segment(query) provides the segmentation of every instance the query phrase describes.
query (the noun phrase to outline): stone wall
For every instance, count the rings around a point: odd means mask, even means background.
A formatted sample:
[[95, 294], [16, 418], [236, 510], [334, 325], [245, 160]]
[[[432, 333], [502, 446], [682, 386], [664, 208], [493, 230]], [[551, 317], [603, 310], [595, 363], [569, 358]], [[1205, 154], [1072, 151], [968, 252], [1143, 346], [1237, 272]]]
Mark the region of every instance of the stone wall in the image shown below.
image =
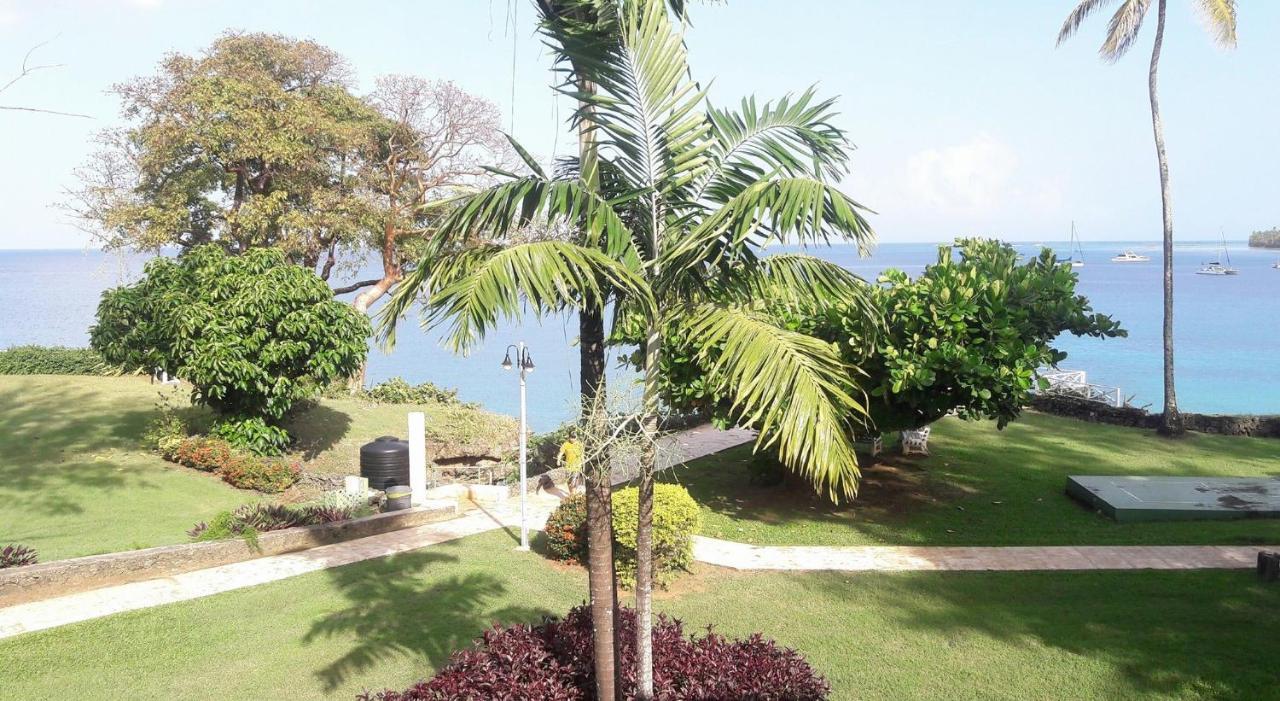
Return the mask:
[[103, 587], [168, 576], [267, 556], [299, 551], [323, 545], [370, 536], [452, 518], [458, 513], [456, 503], [438, 503], [405, 510], [383, 513], [342, 522], [285, 529], [258, 534], [256, 547], [241, 539], [181, 544], [61, 560], [0, 570], [0, 607], [49, 598]]
[[[1155, 430], [1159, 425], [1161, 415], [1134, 407], [1119, 408], [1075, 398], [1047, 395], [1037, 395], [1032, 398], [1029, 406], [1036, 410], [1051, 414], [1100, 423], [1134, 427]], [[1230, 415], [1218, 415], [1182, 413], [1187, 430], [1224, 435], [1280, 438], [1280, 416]]]

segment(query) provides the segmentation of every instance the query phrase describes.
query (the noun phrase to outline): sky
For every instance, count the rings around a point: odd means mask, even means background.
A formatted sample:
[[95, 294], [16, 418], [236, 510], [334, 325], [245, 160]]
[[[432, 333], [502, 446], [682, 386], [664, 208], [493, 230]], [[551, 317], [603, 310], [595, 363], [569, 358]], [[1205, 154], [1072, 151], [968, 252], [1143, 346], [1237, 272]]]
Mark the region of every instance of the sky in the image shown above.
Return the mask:
[[[1160, 235], [1160, 203], [1146, 86], [1154, 16], [1131, 54], [1114, 66], [1097, 58], [1108, 16], [1098, 14], [1066, 45], [1054, 48], [1057, 30], [1076, 0], [898, 0], [733, 0], [694, 8], [688, 38], [693, 75], [711, 86], [711, 99], [720, 106], [753, 94], [762, 101], [816, 85], [821, 96], [839, 96], [840, 125], [858, 147], [842, 189], [877, 213], [871, 219], [881, 242], [943, 241], [958, 235], [991, 235], [1014, 241], [1066, 240], [1073, 219], [1085, 240], [1153, 240]], [[365, 91], [379, 74], [406, 73], [447, 80], [498, 104], [512, 133], [541, 159], [570, 153], [575, 142], [562, 124], [571, 109], [566, 98], [553, 97], [549, 57], [535, 34], [533, 5], [526, 0], [0, 0], [0, 85], [17, 73], [28, 48], [45, 41], [32, 60], [63, 66], [33, 74], [0, 95], [0, 102], [87, 114], [90, 120], [0, 110], [0, 248], [92, 248], [93, 242], [56, 207], [76, 181], [72, 171], [92, 153], [94, 133], [121, 123], [116, 99], [106, 92], [113, 84], [153, 73], [166, 52], [198, 53], [225, 30], [266, 31], [319, 41], [347, 57]], [[1242, 2], [1238, 50], [1215, 48], [1189, 0], [1171, 0], [1161, 72], [1161, 101], [1171, 162], [1176, 235], [1179, 240], [1244, 239], [1250, 231], [1279, 225], [1280, 85], [1280, 2]]]

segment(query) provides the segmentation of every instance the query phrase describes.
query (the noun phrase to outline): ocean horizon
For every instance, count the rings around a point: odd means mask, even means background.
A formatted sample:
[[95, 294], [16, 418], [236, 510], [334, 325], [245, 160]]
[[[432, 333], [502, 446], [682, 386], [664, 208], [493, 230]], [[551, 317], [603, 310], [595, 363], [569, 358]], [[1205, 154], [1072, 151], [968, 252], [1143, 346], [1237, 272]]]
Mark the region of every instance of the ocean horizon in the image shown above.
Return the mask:
[[[1240, 274], [1224, 278], [1194, 274], [1203, 263], [1217, 258], [1222, 241], [1183, 241], [1175, 245], [1175, 352], [1179, 406], [1187, 412], [1280, 415], [1280, 368], [1272, 359], [1280, 341], [1280, 325], [1275, 322], [1280, 289], [1280, 271], [1271, 267], [1280, 257], [1280, 251], [1251, 248], [1243, 241], [1227, 241], [1227, 253]], [[500, 325], [469, 357], [458, 357], [439, 345], [441, 333], [420, 331], [414, 316], [402, 321], [396, 347], [388, 351], [371, 344], [368, 378], [372, 383], [395, 376], [457, 388], [461, 398], [510, 415], [519, 410], [515, 378], [498, 367], [508, 344], [524, 341], [530, 346], [537, 370], [529, 376], [530, 423], [536, 431], [549, 430], [575, 415], [577, 382], [576, 323], [570, 314], [532, 322]], [[1098, 311], [1117, 318], [1130, 335], [1119, 339], [1060, 337], [1057, 346], [1069, 354], [1062, 368], [1086, 371], [1090, 382], [1116, 387], [1136, 405], [1158, 409], [1162, 400], [1160, 241], [1084, 241], [1078, 289]], [[85, 346], [101, 291], [136, 279], [150, 255], [79, 249], [0, 249], [0, 348], [24, 344]], [[807, 251], [843, 266], [871, 281], [885, 269], [897, 268], [914, 275], [936, 259], [939, 243], [882, 243], [865, 259], [852, 246], [810, 247]], [[615, 394], [626, 395], [634, 390], [634, 375], [620, 367], [614, 358], [610, 378]], [[1069, 253], [1066, 241], [1014, 242], [1021, 252], [1035, 256], [1040, 245], [1050, 246], [1063, 258]], [[1149, 263], [1113, 264], [1109, 258], [1127, 248], [1152, 258]], [[371, 263], [332, 282], [368, 277], [377, 267]], [[798, 250], [789, 245], [771, 250]]]

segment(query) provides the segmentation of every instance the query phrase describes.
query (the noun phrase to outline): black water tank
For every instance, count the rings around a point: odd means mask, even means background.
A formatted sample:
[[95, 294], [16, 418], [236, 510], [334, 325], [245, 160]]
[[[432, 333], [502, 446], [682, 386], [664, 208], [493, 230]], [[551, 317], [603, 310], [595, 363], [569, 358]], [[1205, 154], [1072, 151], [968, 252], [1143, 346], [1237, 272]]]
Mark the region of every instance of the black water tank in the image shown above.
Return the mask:
[[408, 484], [410, 479], [409, 446], [407, 442], [392, 436], [382, 436], [362, 446], [360, 450], [360, 462], [361, 476], [368, 478], [370, 489], [385, 490], [393, 486]]

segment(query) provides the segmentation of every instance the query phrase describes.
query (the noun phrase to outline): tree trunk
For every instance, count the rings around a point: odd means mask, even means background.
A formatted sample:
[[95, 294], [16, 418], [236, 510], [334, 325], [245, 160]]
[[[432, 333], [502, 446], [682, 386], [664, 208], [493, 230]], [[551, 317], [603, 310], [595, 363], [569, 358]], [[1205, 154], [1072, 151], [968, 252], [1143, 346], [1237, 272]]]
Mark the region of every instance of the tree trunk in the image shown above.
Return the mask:
[[[613, 549], [611, 463], [608, 455], [590, 451], [583, 470], [586, 481], [585, 497], [587, 502], [589, 591], [593, 630], [593, 643], [596, 698], [613, 700], [620, 697], [620, 656], [616, 631], [618, 627], [617, 593]], [[604, 413], [607, 409], [604, 400], [606, 394], [604, 328], [603, 314], [600, 308], [584, 307], [579, 313], [580, 385], [584, 426], [597, 427], [605, 425], [599, 416], [591, 417], [587, 413]]]
[[654, 478], [656, 459], [656, 439], [658, 426], [659, 375], [661, 340], [659, 327], [656, 318], [650, 324], [646, 338], [643, 411], [643, 428], [646, 438], [641, 456], [638, 489], [638, 517], [636, 543], [636, 581], [635, 585], [636, 615], [637, 701], [650, 701], [654, 697], [653, 674], [652, 624], [653, 563], [652, 538]]
[[1175, 387], [1174, 345], [1173, 252], [1173, 230], [1170, 180], [1168, 163], [1158, 99], [1157, 76], [1166, 18], [1166, 0], [1159, 0], [1157, 28], [1149, 70], [1149, 95], [1155, 144], [1158, 159], [1162, 201], [1163, 241], [1162, 261], [1163, 265], [1163, 359], [1164, 403], [1159, 433], [1169, 436], [1180, 436], [1186, 430], [1177, 407]]

